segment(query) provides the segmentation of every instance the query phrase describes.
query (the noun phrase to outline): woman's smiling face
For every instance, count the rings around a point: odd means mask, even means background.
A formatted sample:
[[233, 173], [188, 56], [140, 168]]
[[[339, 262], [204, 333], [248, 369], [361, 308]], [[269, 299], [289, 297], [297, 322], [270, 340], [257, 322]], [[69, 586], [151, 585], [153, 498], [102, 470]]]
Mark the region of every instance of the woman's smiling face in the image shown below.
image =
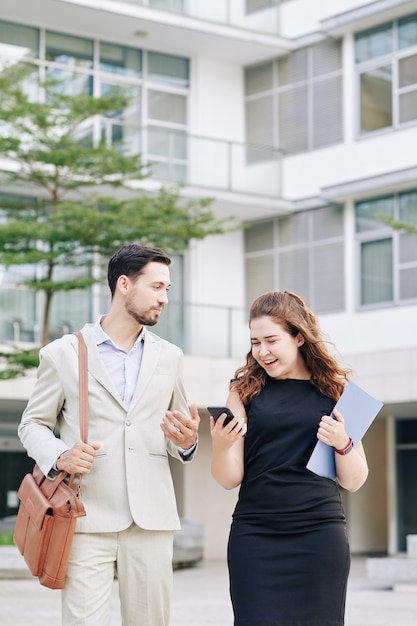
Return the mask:
[[299, 332], [294, 338], [283, 326], [267, 316], [252, 319], [250, 326], [252, 353], [253, 357], [272, 379], [285, 379], [289, 378], [298, 379], [309, 379], [310, 377], [303, 358], [300, 352], [299, 347], [304, 343], [304, 339]]

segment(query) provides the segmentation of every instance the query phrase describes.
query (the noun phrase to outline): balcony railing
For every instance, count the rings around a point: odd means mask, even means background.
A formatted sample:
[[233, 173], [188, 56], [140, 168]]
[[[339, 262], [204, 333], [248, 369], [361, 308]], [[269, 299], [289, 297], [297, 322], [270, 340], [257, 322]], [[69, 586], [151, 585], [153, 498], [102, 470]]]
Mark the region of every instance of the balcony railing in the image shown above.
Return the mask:
[[214, 2], [209, 0], [122, 0], [128, 3], [184, 15], [198, 19], [216, 23], [229, 25], [247, 30], [269, 34], [280, 34], [280, 23], [279, 0], [218, 0]]
[[182, 183], [186, 185], [236, 192], [250, 193], [275, 197], [281, 197], [281, 151], [267, 146], [240, 143], [191, 135], [184, 132], [158, 127], [147, 127], [141, 128], [123, 125], [112, 120], [102, 119], [100, 136], [110, 145], [118, 146], [126, 154], [141, 154], [144, 163], [148, 164], [150, 176], [161, 180]]
[[[206, 357], [243, 359], [249, 347], [249, 335], [246, 310], [243, 308], [175, 302], [171, 300], [162, 314], [157, 326], [150, 329], [160, 336], [181, 347], [185, 354]], [[13, 344], [40, 345], [41, 329], [42, 294], [19, 287], [0, 288], [0, 343], [9, 342]], [[85, 322], [94, 322], [100, 313], [94, 313], [91, 293], [89, 290], [56, 294], [52, 307], [50, 327], [50, 340], [81, 328]], [[108, 309], [108, 293], [98, 303], [101, 314]]]

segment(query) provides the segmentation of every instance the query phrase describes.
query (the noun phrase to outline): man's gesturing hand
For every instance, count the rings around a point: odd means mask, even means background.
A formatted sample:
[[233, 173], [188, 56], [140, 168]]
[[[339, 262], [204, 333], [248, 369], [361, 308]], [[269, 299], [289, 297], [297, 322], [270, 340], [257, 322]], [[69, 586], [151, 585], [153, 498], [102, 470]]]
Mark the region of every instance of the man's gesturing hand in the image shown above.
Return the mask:
[[165, 435], [176, 445], [186, 450], [192, 447], [196, 443], [198, 429], [200, 421], [200, 417], [197, 409], [197, 405], [194, 404], [190, 406], [191, 417], [188, 417], [179, 411], [167, 411], [161, 425], [161, 428]]

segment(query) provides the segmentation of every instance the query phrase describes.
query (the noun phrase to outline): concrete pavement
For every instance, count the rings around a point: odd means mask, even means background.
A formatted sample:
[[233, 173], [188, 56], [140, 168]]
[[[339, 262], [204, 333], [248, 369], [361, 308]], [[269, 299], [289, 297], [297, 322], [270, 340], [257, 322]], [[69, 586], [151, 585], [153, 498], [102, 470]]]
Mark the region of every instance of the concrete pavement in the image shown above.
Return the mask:
[[[222, 561], [203, 561], [195, 567], [174, 571], [174, 587], [171, 626], [233, 626], [233, 618], [229, 600], [227, 570], [226, 563]], [[364, 558], [353, 558], [348, 591], [346, 618], [346, 626], [417, 626], [417, 583], [396, 585], [393, 589], [388, 583], [369, 581], [366, 577]], [[41, 587], [36, 579], [28, 575], [20, 556], [14, 547], [0, 547], [0, 625], [5, 626], [60, 626], [60, 593]], [[121, 626], [118, 610], [117, 581], [114, 585], [111, 626]]]

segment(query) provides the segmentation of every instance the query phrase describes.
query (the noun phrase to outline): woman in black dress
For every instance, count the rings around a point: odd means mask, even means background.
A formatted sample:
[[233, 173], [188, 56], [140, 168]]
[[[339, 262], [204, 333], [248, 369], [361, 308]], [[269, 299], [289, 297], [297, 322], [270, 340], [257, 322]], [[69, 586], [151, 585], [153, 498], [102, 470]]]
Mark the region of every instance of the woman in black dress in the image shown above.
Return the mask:
[[[346, 590], [350, 564], [350, 554], [338, 485], [355, 492], [366, 480], [368, 471], [364, 450], [360, 442], [354, 446], [345, 428], [343, 416], [337, 411], [330, 415], [349, 378], [349, 371], [339, 365], [327, 349], [315, 316], [298, 296], [289, 292], [270, 292], [258, 298], [251, 307], [249, 320], [251, 343], [245, 366], [238, 369], [231, 384], [227, 405], [236, 417], [224, 427], [222, 415], [215, 423], [211, 417], [211, 430], [213, 446], [212, 475], [226, 490], [240, 486], [238, 502], [234, 511], [228, 546], [228, 560], [231, 596], [236, 626], [342, 626], [344, 621]], [[337, 482], [312, 473], [305, 467], [318, 439], [335, 449]]]

